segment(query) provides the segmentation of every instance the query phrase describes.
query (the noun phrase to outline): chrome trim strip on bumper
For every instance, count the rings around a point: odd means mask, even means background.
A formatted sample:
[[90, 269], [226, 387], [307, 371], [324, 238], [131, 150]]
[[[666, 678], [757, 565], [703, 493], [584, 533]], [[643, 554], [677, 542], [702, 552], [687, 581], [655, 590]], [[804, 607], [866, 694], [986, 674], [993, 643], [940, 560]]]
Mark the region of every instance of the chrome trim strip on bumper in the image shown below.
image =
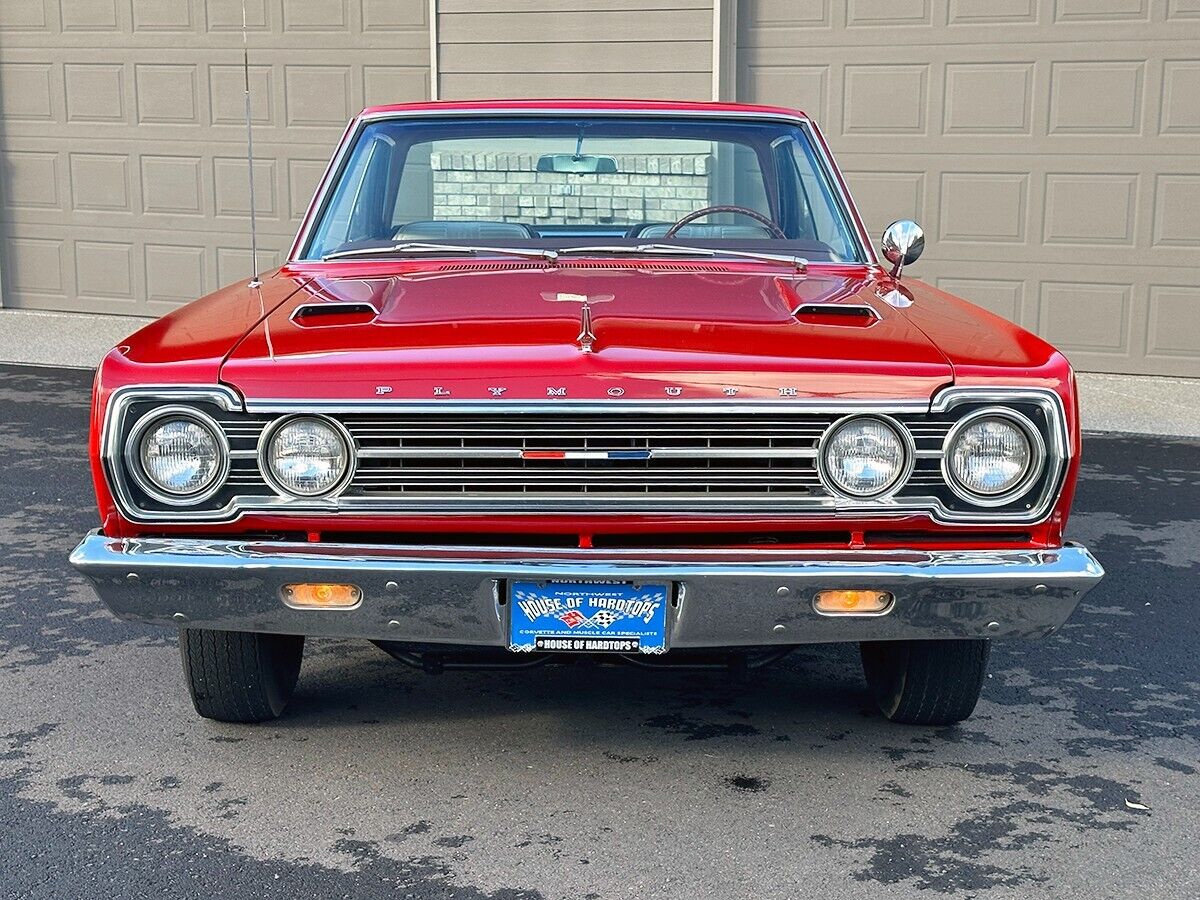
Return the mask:
[[[113, 539], [93, 530], [71, 554], [71, 564], [91, 580], [102, 601], [119, 617], [159, 625], [484, 646], [506, 646], [505, 582], [512, 579], [584, 579], [670, 582], [677, 586], [667, 622], [670, 648], [757, 646], [865, 640], [1036, 637], [1055, 631], [1105, 572], [1088, 550], [1075, 544], [1052, 550], [727, 551], [723, 550], [583, 550], [320, 544], [178, 538]], [[820, 616], [811, 606], [815, 591], [832, 588], [888, 590], [897, 598], [889, 614], [871, 617]], [[299, 581], [353, 583], [362, 590], [364, 601], [351, 610], [302, 610], [283, 604], [281, 586]]]

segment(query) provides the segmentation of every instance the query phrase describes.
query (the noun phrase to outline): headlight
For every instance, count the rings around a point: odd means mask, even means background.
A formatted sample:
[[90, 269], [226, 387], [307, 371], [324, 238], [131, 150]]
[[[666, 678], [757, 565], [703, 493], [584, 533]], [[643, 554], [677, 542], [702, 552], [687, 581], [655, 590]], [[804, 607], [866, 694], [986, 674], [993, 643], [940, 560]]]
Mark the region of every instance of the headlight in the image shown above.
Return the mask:
[[1009, 414], [985, 411], [960, 424], [950, 435], [944, 458], [947, 478], [960, 493], [965, 492], [968, 500], [976, 499], [993, 500], [1015, 492], [1031, 480], [1040, 455], [1033, 440], [1034, 431]]
[[302, 497], [318, 497], [329, 493], [341, 485], [350, 468], [351, 450], [349, 438], [341, 428], [331, 421], [313, 417], [298, 417], [286, 421], [269, 433], [269, 440], [263, 455], [264, 473], [281, 492]]
[[217, 426], [205, 417], [192, 414], [163, 413], [135, 432], [130, 461], [135, 474], [144, 487], [153, 494], [160, 493], [168, 498], [196, 502], [220, 485], [228, 464], [227, 448]]
[[821, 442], [820, 471], [826, 484], [837, 492], [855, 498], [869, 498], [883, 494], [900, 484], [912, 466], [912, 457], [901, 429], [880, 418], [870, 417], [857, 417], [849, 419], [834, 427]]

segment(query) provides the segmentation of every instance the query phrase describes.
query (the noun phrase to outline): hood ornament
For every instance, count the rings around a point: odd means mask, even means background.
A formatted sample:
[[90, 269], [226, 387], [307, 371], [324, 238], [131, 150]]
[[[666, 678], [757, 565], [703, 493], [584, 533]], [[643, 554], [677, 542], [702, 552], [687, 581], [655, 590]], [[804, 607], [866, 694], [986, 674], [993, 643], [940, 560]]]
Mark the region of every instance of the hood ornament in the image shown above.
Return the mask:
[[591, 305], [596, 303], [607, 302], [614, 299], [614, 295], [610, 294], [585, 295], [581, 294], [557, 292], [542, 292], [541, 296], [545, 300], [551, 302], [573, 302], [581, 304], [581, 330], [576, 339], [580, 349], [585, 354], [593, 352], [596, 336], [593, 330]]

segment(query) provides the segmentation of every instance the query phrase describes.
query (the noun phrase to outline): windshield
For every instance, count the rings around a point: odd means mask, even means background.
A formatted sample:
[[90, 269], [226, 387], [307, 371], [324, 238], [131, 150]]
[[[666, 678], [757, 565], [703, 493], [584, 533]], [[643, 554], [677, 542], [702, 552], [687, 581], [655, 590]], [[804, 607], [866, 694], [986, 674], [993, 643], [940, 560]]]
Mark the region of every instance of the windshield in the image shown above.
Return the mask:
[[316, 260], [341, 254], [361, 259], [394, 254], [397, 247], [444, 242], [476, 248], [567, 250], [592, 246], [611, 254], [652, 244], [790, 255], [823, 262], [863, 262], [861, 247], [806, 129], [797, 123], [694, 118], [574, 117], [408, 118], [376, 121], [363, 127], [326, 196], [300, 258]]

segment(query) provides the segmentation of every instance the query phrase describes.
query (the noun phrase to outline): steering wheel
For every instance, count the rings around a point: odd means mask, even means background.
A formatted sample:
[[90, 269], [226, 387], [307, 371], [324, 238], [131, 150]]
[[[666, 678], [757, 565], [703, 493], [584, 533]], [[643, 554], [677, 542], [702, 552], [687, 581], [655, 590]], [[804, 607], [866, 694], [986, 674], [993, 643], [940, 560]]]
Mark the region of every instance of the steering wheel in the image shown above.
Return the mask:
[[716, 205], [703, 208], [692, 212], [685, 215], [673, 224], [664, 235], [664, 239], [673, 238], [683, 227], [697, 219], [716, 213], [735, 213], [752, 218], [766, 227], [774, 238], [786, 240], [786, 235], [778, 225], [766, 216], [752, 209], [734, 205]]

